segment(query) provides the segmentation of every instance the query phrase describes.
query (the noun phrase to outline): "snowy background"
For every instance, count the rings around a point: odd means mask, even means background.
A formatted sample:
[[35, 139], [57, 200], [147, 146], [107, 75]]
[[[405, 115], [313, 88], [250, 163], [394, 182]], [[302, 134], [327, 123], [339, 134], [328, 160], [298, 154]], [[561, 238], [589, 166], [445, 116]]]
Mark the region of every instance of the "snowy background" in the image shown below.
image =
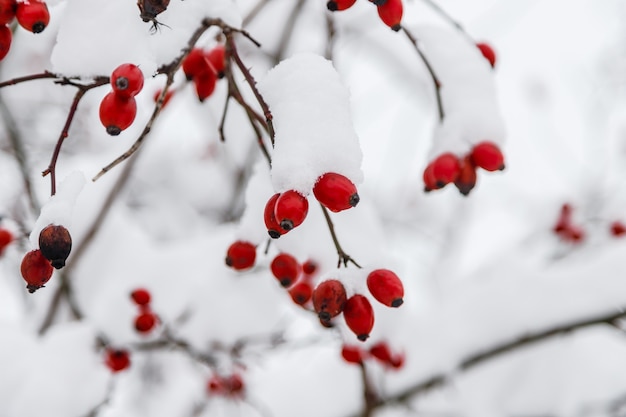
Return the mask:
[[[137, 63], [146, 77], [134, 124], [117, 137], [108, 136], [98, 119], [98, 105], [111, 87], [92, 89], [82, 99], [57, 164], [58, 198], [49, 201], [50, 179], [40, 174], [48, 165], [76, 90], [42, 79], [0, 89], [0, 224], [20, 237], [0, 258], [0, 416], [124, 417], [129, 416], [359, 416], [363, 407], [363, 380], [359, 367], [341, 360], [342, 343], [367, 347], [383, 340], [407, 358], [401, 370], [387, 369], [372, 359], [365, 364], [369, 383], [384, 403], [373, 412], [375, 416], [544, 417], [617, 417], [626, 415], [626, 338], [620, 321], [587, 326], [527, 344], [468, 367], [470, 357], [523, 337], [568, 325], [618, 315], [626, 309], [625, 240], [610, 235], [609, 224], [626, 220], [626, 6], [622, 0], [433, 0], [466, 29], [463, 35], [423, 0], [405, 0], [403, 24], [418, 38], [444, 85], [442, 97], [448, 119], [439, 127], [433, 82], [408, 39], [381, 23], [371, 2], [360, 0], [349, 10], [328, 15], [324, 0], [174, 0], [157, 19], [164, 24], [153, 34], [131, 0], [50, 0], [51, 24], [38, 36], [17, 27], [9, 54], [0, 64], [0, 81], [48, 70], [67, 76], [107, 75], [122, 62]], [[153, 112], [153, 94], [166, 83], [163, 75], [152, 77], [154, 70], [178, 56], [202, 18], [210, 16], [246, 30], [263, 45], [259, 49], [242, 36], [235, 37], [238, 50], [275, 115], [276, 142], [271, 173], [244, 111], [231, 99], [223, 143], [217, 133], [228, 89], [225, 79], [202, 105], [181, 72], [174, 78], [175, 93], [137, 154], [93, 183], [90, 179], [133, 144]], [[364, 293], [366, 273], [377, 268], [392, 268], [405, 282], [405, 303], [398, 310], [375, 305], [376, 322], [368, 342], [358, 342], [339, 317], [335, 329], [323, 329], [315, 315], [297, 306], [269, 271], [269, 263], [281, 250], [321, 265], [315, 279], [339, 278], [351, 293]], [[302, 225], [267, 246], [263, 209], [271, 194], [292, 188], [307, 193], [318, 175], [331, 169], [349, 176], [359, 188], [359, 206], [331, 216], [342, 248], [363, 267], [336, 268], [337, 255], [321, 210], [311, 194], [309, 215]], [[444, 150], [463, 154], [486, 136], [501, 145], [507, 162], [505, 172], [478, 172], [478, 184], [467, 198], [451, 186], [425, 195], [421, 173], [429, 161]], [[47, 287], [29, 295], [18, 270], [23, 254], [36, 247], [38, 231], [51, 221], [65, 224], [72, 234], [75, 247], [65, 270], [56, 271]], [[128, 294], [137, 287], [149, 288], [161, 325], [145, 337], [132, 328], [137, 310]], [[227, 247], [240, 238], [258, 245], [256, 266], [238, 273], [223, 264]], [[241, 374], [246, 386], [242, 398], [207, 395], [206, 381], [214, 374]], [[572, 204], [575, 222], [586, 234], [579, 244], [561, 241], [552, 231], [563, 203]], [[104, 364], [103, 345], [131, 350], [131, 368], [114, 374]], [[467, 38], [492, 44], [498, 57], [494, 72]], [[21, 145], [34, 198], [29, 200], [11, 134]], [[92, 240], [87, 236], [112, 189], [116, 197]], [[209, 28], [196, 45], [209, 49], [218, 43], [218, 28]], [[398, 394], [441, 376], [435, 387], [401, 399]], [[259, 109], [240, 71], [233, 74], [247, 102]], [[70, 286], [74, 312], [61, 289], [62, 273]], [[185, 342], [186, 349], [158, 344], [167, 337]], [[329, 50], [329, 17], [334, 36]], [[189, 354], [201, 351], [206, 361]], [[133, 163], [126, 180], [125, 164]]]

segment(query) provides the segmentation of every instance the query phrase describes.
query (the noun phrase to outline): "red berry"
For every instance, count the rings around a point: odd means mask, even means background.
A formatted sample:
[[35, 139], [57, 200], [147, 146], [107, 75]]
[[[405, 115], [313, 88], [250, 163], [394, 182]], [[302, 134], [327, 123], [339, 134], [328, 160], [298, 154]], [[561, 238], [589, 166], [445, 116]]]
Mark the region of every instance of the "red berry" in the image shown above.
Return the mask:
[[119, 66], [114, 70], [111, 76], [111, 85], [114, 92], [121, 96], [126, 98], [137, 95], [143, 87], [144, 83], [144, 77], [139, 67], [133, 64], [127, 63]]
[[572, 243], [581, 243], [585, 237], [585, 233], [583, 229], [577, 226], [570, 225], [561, 235], [563, 239]]
[[423, 173], [424, 191], [427, 192], [441, 188], [438, 184], [433, 172], [434, 166], [431, 161], [426, 167]]
[[281, 194], [276, 201], [274, 213], [276, 219], [280, 226], [284, 231], [288, 231], [300, 225], [304, 220], [308, 212], [308, 206], [309, 206], [307, 198], [298, 192], [293, 190], [288, 190]]
[[559, 217], [557, 222], [553, 228], [553, 230], [556, 234], [560, 234], [566, 231], [570, 227], [571, 223], [572, 208], [570, 204], [566, 203], [562, 205]]
[[461, 160], [460, 165], [460, 170], [459, 174], [457, 178], [454, 182], [454, 184], [461, 193], [463, 195], [467, 196], [470, 192], [475, 186], [477, 180], [476, 169], [470, 157], [466, 157]]
[[344, 319], [348, 327], [357, 335], [357, 339], [361, 341], [367, 340], [374, 324], [374, 311], [368, 299], [364, 295], [356, 294], [346, 300], [343, 312]]
[[14, 18], [16, 14], [17, 4], [17, 0], [0, 0], [0, 25], [7, 25], [11, 23]]
[[[171, 89], [168, 89], [163, 100], [163, 103], [161, 109], [164, 109], [174, 94], [175, 90]], [[158, 89], [153, 96], [153, 100], [156, 104], [162, 92], [162, 89]]]
[[343, 345], [341, 353], [342, 357], [346, 362], [351, 363], [359, 364], [363, 363], [365, 352], [360, 349], [360, 347], [356, 346], [347, 345]]
[[390, 364], [392, 368], [399, 369], [403, 367], [405, 360], [405, 355], [403, 354], [395, 354], [391, 359]]
[[383, 22], [393, 30], [398, 32], [401, 28], [401, 21], [403, 13], [403, 9], [402, 0], [387, 0], [382, 4], [377, 7], [379, 16]]
[[33, 293], [47, 283], [51, 277], [54, 269], [48, 260], [44, 257], [39, 249], [26, 253], [21, 263], [21, 272], [22, 276], [27, 283], [27, 288], [30, 293]]
[[292, 286], [288, 291], [292, 299], [295, 303], [299, 305], [303, 305], [307, 303], [311, 298], [313, 290], [312, 285], [307, 281], [301, 281]]
[[222, 380], [221, 376], [217, 375], [212, 375], [210, 379], [208, 380], [207, 385], [207, 389], [209, 393], [214, 394], [219, 394], [223, 393], [225, 389], [223, 380]]
[[244, 389], [244, 383], [243, 379], [239, 373], [235, 373], [225, 378], [224, 377], [223, 382], [228, 394], [232, 396], [237, 396], [241, 395]]
[[20, 26], [29, 31], [35, 33], [41, 33], [47, 26], [50, 19], [48, 8], [45, 2], [38, 0], [25, 0], [27, 1], [18, 2], [16, 9], [16, 18]]
[[327, 2], [327, 6], [328, 10], [333, 11], [342, 11], [347, 9], [353, 6], [356, 2], [356, 0], [330, 0]]
[[296, 281], [301, 271], [301, 267], [298, 261], [291, 255], [287, 253], [280, 253], [272, 260], [270, 267], [272, 273], [279, 281], [283, 287], [289, 287]]
[[2, 60], [8, 53], [10, 49], [12, 41], [12, 33], [9, 27], [5, 24], [0, 26], [0, 60]]
[[221, 44], [216, 46], [207, 53], [206, 57], [210, 65], [215, 72], [218, 78], [223, 78], [226, 67], [225, 46]]
[[204, 102], [204, 100], [211, 96], [215, 89], [217, 80], [217, 75], [213, 71], [209, 71], [198, 75], [193, 78], [193, 81], [195, 88], [197, 96], [200, 102]]
[[370, 292], [375, 299], [386, 306], [393, 307], [398, 307], [403, 304], [404, 291], [402, 282], [395, 273], [387, 269], [378, 269], [369, 273], [367, 280], [367, 285]]
[[116, 136], [131, 125], [135, 118], [137, 110], [136, 103], [134, 97], [124, 97], [117, 94], [111, 90], [103, 99], [100, 105], [99, 112], [100, 120], [109, 135]]
[[226, 264], [236, 270], [243, 270], [253, 267], [256, 257], [256, 247], [250, 242], [240, 240], [231, 244], [228, 249], [225, 261]]
[[135, 319], [135, 328], [138, 332], [143, 333], [148, 333], [153, 329], [157, 322], [157, 318], [153, 312], [147, 310], [140, 313]]
[[275, 239], [279, 238], [282, 234], [287, 233], [280, 226], [275, 216], [275, 209], [276, 203], [281, 193], [277, 193], [270, 198], [266, 204], [264, 211], [264, 221], [269, 234], [271, 238]]
[[191, 80], [196, 77], [207, 73], [212, 72], [210, 64], [205, 53], [203, 49], [199, 48], [193, 48], [191, 51], [183, 61], [182, 64], [183, 72], [185, 73], [187, 80]]
[[143, 288], [138, 288], [131, 292], [130, 296], [134, 303], [140, 306], [144, 306], [149, 304], [151, 300], [151, 295], [149, 291]]
[[335, 279], [331, 279], [322, 282], [315, 288], [312, 294], [312, 298], [314, 309], [318, 315], [321, 321], [328, 322], [331, 318], [335, 317], [341, 313], [344, 307], [346, 300], [346, 293], [345, 288], [341, 282]]
[[443, 153], [436, 158], [432, 163], [432, 174], [436, 184], [436, 188], [441, 188], [448, 184], [453, 182], [456, 180], [460, 173], [461, 168], [459, 159], [453, 153]]
[[490, 64], [493, 69], [495, 67], [496, 57], [495, 52], [491, 46], [485, 43], [477, 43], [476, 45], [484, 57]]
[[108, 348], [105, 352], [105, 363], [108, 368], [113, 372], [118, 372], [128, 368], [131, 364], [130, 359], [130, 353], [126, 350], [118, 349], [114, 349]]
[[50, 224], [41, 230], [39, 237], [39, 244], [40, 250], [43, 256], [50, 261], [51, 264], [54, 268], [59, 269], [65, 266], [65, 262], [71, 251], [72, 245], [72, 240], [68, 230], [63, 226]]
[[312, 260], [307, 260], [302, 266], [303, 273], [306, 275], [312, 275], [316, 273], [318, 268], [318, 266], [316, 262]]
[[387, 365], [391, 364], [392, 358], [392, 353], [388, 345], [384, 340], [375, 344], [370, 347], [369, 352], [372, 356], [382, 363]]
[[[611, 225], [611, 234], [616, 237], [620, 237], [626, 234], [626, 227], [622, 222], [618, 221], [614, 221]], [[1, 244], [0, 242], [0, 246], [1, 248]], [[0, 252], [1, 254], [1, 250], [0, 248]]]
[[346, 177], [340, 174], [330, 172], [323, 175], [318, 179], [313, 188], [313, 193], [315, 197], [320, 203], [333, 212], [337, 212], [348, 209], [357, 205], [360, 199], [355, 185]]
[[504, 157], [498, 146], [491, 142], [485, 141], [474, 146], [471, 153], [471, 158], [474, 165], [489, 171], [503, 170], [505, 168]]
[[10, 231], [6, 229], [0, 228], [0, 255], [2, 255], [6, 247], [14, 240], [14, 236], [13, 235]]

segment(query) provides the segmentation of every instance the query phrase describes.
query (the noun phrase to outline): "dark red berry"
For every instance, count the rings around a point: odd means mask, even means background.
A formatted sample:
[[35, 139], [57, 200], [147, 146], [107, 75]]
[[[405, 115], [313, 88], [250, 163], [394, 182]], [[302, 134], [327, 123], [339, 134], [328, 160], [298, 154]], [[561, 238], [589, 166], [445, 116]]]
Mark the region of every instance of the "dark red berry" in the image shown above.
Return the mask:
[[374, 324], [374, 311], [367, 297], [359, 294], [356, 294], [346, 300], [343, 310], [343, 315], [347, 325], [356, 335], [358, 340], [363, 341], [367, 340]]
[[489, 171], [503, 170], [505, 168], [504, 157], [498, 146], [491, 142], [485, 141], [474, 146], [471, 153], [471, 158], [474, 165]]
[[393, 30], [398, 32], [401, 28], [401, 22], [403, 14], [403, 7], [402, 0], [387, 0], [382, 4], [377, 7], [378, 12], [379, 16], [383, 22]]
[[490, 64], [493, 69], [495, 66], [496, 60], [496, 56], [495, 52], [491, 46], [486, 43], [477, 43], [476, 45], [484, 57]]
[[16, 18], [20, 26], [29, 31], [35, 33], [41, 33], [47, 26], [50, 19], [50, 15], [46, 3], [40, 0], [27, 0], [25, 1], [18, 2], [16, 10]]
[[300, 225], [304, 220], [308, 212], [308, 202], [307, 198], [298, 192], [293, 190], [288, 190], [281, 194], [276, 201], [274, 213], [276, 219], [280, 226], [284, 231], [288, 231]]
[[44, 257], [39, 249], [26, 253], [21, 263], [21, 273], [23, 278], [27, 283], [27, 288], [30, 293], [34, 293], [38, 289], [43, 287], [45, 283], [47, 283], [51, 277], [54, 269], [50, 263], [49, 260]]
[[463, 195], [467, 196], [475, 186], [477, 180], [476, 169], [470, 157], [466, 157], [461, 160], [460, 165], [460, 171], [458, 176], [454, 182], [454, 184], [460, 192]]
[[133, 64], [127, 63], [119, 66], [114, 70], [111, 76], [111, 85], [114, 92], [121, 96], [126, 98], [137, 95], [143, 87], [144, 83], [144, 77], [139, 67]]
[[147, 310], [140, 313], [135, 319], [135, 328], [138, 332], [143, 333], [147, 333], [151, 331], [155, 326], [157, 322], [157, 317], [151, 311]]
[[200, 102], [204, 102], [207, 98], [211, 96], [215, 89], [217, 81], [217, 75], [213, 71], [209, 71], [198, 75], [193, 78], [193, 81], [198, 99]]
[[355, 185], [346, 177], [340, 174], [330, 172], [323, 175], [318, 179], [313, 188], [313, 193], [315, 197], [320, 203], [333, 212], [337, 212], [351, 208], [357, 205], [360, 199]]
[[136, 100], [132, 97], [124, 97], [117, 94], [111, 90], [103, 99], [100, 105], [99, 112], [100, 121], [105, 128], [108, 134], [114, 136], [118, 135], [132, 124], [135, 118], [137, 111]]
[[207, 73], [212, 72], [211, 66], [203, 49], [199, 48], [193, 48], [191, 51], [183, 61], [182, 66], [184, 74], [185, 73], [187, 80], [191, 80], [196, 77]]
[[291, 287], [288, 291], [292, 299], [295, 303], [299, 305], [303, 305], [307, 303], [311, 299], [313, 291], [312, 285], [307, 281], [300, 281]]
[[424, 191], [427, 192], [441, 188], [438, 184], [433, 172], [434, 166], [432, 162], [428, 164], [423, 173]]
[[0, 228], [0, 255], [2, 255], [7, 246], [14, 240], [13, 232], [12, 234], [9, 230], [2, 228]]
[[346, 302], [346, 293], [345, 288], [341, 282], [335, 279], [332, 279], [321, 282], [314, 290], [312, 296], [313, 305], [316, 312], [321, 320], [326, 322], [340, 314], [342, 311]]
[[206, 55], [207, 60], [208, 60], [211, 67], [215, 72], [218, 78], [223, 78], [226, 66], [225, 47], [221, 43], [210, 50]]
[[395, 273], [387, 269], [378, 269], [369, 273], [367, 280], [367, 285], [370, 292], [375, 299], [386, 306], [393, 307], [400, 307], [403, 303], [404, 289], [401, 281]]
[[9, 27], [5, 24], [0, 26], [0, 60], [2, 60], [8, 53], [10, 49], [12, 41], [12, 33]]
[[216, 374], [211, 376], [207, 382], [207, 391], [211, 394], [221, 394], [223, 393], [225, 389], [223, 381], [221, 376]]
[[375, 344], [370, 347], [369, 352], [372, 356], [382, 363], [386, 365], [391, 364], [392, 358], [392, 353], [388, 345], [384, 340]]
[[301, 267], [298, 261], [291, 255], [287, 253], [279, 253], [272, 261], [270, 267], [272, 273], [283, 287], [290, 287], [298, 278], [301, 271]]
[[17, 4], [17, 0], [0, 0], [0, 25], [7, 25], [11, 23], [14, 18], [16, 14]]
[[566, 231], [571, 226], [572, 206], [566, 203], [562, 205], [560, 213], [557, 222], [553, 228], [553, 230], [556, 234], [560, 234]]
[[342, 11], [347, 9], [353, 6], [356, 2], [356, 0], [330, 0], [327, 2], [327, 6], [328, 10], [333, 11]]
[[269, 234], [271, 238], [275, 239], [279, 238], [283, 234], [287, 232], [281, 228], [275, 216], [275, 209], [276, 203], [281, 193], [276, 193], [270, 198], [266, 204], [264, 211], [264, 221]]
[[364, 362], [365, 352], [361, 350], [361, 348], [357, 346], [347, 345], [343, 344], [341, 353], [342, 357], [346, 362], [351, 363], [360, 364]]
[[149, 304], [151, 300], [151, 295], [149, 291], [143, 288], [139, 288], [134, 290], [133, 290], [130, 295], [134, 303], [141, 306], [144, 306]]
[[432, 174], [436, 184], [436, 188], [441, 188], [450, 183], [453, 183], [457, 178], [460, 173], [461, 168], [459, 159], [453, 153], [443, 153], [433, 160], [432, 165]]
[[229, 246], [225, 260], [225, 264], [236, 270], [243, 270], [253, 267], [256, 257], [256, 247], [250, 242], [240, 240], [233, 243]]
[[303, 273], [306, 275], [312, 275], [316, 273], [318, 268], [318, 264], [315, 261], [308, 259], [302, 266]]
[[41, 230], [39, 237], [39, 245], [42, 255], [49, 260], [51, 264], [54, 268], [59, 269], [65, 266], [65, 262], [71, 251], [72, 245], [72, 240], [69, 231], [63, 226], [50, 224]]
[[130, 367], [130, 353], [126, 350], [118, 349], [114, 349], [108, 348], [105, 352], [105, 364], [113, 373], [121, 371]]
[[[175, 92], [176, 91], [172, 89], [168, 89], [163, 100], [162, 107], [161, 106], [162, 110], [168, 103], [171, 99]], [[154, 93], [153, 97], [153, 101], [156, 103], [161, 95], [163, 89], [159, 89]]]
[[224, 384], [228, 394], [232, 396], [239, 396], [243, 394], [244, 387], [244, 383], [243, 379], [240, 374], [234, 372], [233, 374], [223, 379]]
[[[626, 234], [626, 225], [619, 221], [616, 221], [612, 222], [610, 227], [611, 231], [611, 234], [615, 237], [620, 237]], [[1, 241], [0, 243], [0, 247], [1, 247]], [[0, 253], [1, 253], [1, 249], [0, 248]]]

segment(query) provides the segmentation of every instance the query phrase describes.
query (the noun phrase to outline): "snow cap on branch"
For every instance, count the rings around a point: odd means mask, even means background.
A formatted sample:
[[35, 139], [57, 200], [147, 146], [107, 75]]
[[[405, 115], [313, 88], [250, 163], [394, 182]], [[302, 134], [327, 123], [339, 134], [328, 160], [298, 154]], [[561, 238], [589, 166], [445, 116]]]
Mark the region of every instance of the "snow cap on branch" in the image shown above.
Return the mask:
[[276, 136], [272, 159], [272, 181], [275, 191], [280, 192], [293, 189], [306, 195], [310, 192], [317, 179], [326, 172], [335, 172], [346, 176], [355, 184], [362, 182], [363, 176], [361, 169], [362, 153], [357, 135], [353, 126], [350, 111], [349, 93], [330, 62], [322, 57], [314, 54], [299, 54], [282, 62], [272, 69], [258, 86], [272, 113]]

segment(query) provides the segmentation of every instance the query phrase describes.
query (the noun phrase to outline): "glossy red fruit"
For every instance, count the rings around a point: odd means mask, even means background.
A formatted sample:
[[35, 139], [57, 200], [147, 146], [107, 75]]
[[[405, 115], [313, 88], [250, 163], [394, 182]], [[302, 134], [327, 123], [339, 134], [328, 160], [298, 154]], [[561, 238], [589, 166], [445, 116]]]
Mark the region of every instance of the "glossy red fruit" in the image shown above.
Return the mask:
[[330, 0], [327, 2], [327, 6], [328, 10], [333, 11], [342, 11], [347, 9], [353, 6], [356, 2], [356, 0]]
[[362, 364], [365, 358], [365, 352], [361, 348], [357, 346], [347, 345], [343, 344], [341, 352], [342, 357], [346, 362], [351, 363], [358, 364]]
[[488, 171], [504, 170], [505, 166], [504, 161], [504, 157], [498, 146], [492, 142], [484, 141], [474, 146], [471, 152], [471, 159], [475, 166], [482, 168]]
[[193, 78], [194, 85], [198, 99], [201, 103], [211, 96], [215, 89], [217, 81], [217, 75], [213, 71], [209, 71], [198, 75]]
[[459, 191], [462, 195], [467, 196], [475, 186], [477, 179], [476, 168], [473, 163], [469, 156], [462, 159], [460, 165], [460, 171], [458, 176], [454, 182], [454, 184]]
[[376, 300], [385, 305], [391, 307], [400, 307], [403, 303], [404, 289], [401, 281], [395, 273], [387, 269], [378, 269], [369, 273], [367, 279], [367, 285], [370, 292]]
[[318, 268], [318, 264], [315, 261], [308, 259], [302, 266], [303, 273], [306, 275], [312, 275], [316, 273]]
[[155, 326], [157, 322], [157, 316], [152, 312], [147, 310], [140, 313], [135, 319], [135, 329], [140, 333], [147, 333], [151, 331]]
[[321, 282], [314, 290], [312, 296], [313, 306], [321, 321], [328, 322], [331, 318], [335, 317], [341, 313], [346, 302], [346, 293], [345, 288], [341, 282], [335, 279], [332, 279]]
[[313, 291], [312, 285], [307, 281], [300, 281], [291, 287], [288, 291], [292, 299], [295, 303], [299, 305], [303, 305], [307, 303], [311, 299]]
[[39, 249], [26, 253], [22, 260], [20, 269], [23, 278], [27, 283], [27, 288], [30, 293], [34, 293], [38, 289], [43, 287], [45, 283], [47, 283], [51, 277], [54, 269], [50, 263], [49, 260], [44, 257]]
[[41, 33], [48, 25], [50, 18], [48, 8], [45, 2], [38, 0], [25, 0], [27, 1], [18, 2], [16, 9], [16, 18], [20, 26], [29, 31], [35, 33]]
[[282, 193], [276, 201], [274, 213], [275, 217], [281, 228], [285, 231], [289, 231], [298, 226], [303, 222], [307, 215], [309, 206], [307, 198], [298, 192], [293, 190], [289, 190]]
[[256, 257], [256, 247], [250, 242], [240, 240], [233, 243], [229, 246], [225, 260], [225, 264], [236, 270], [243, 270], [253, 267]]
[[266, 204], [264, 211], [264, 221], [269, 234], [271, 238], [275, 239], [279, 238], [283, 234], [287, 232], [281, 228], [275, 216], [275, 209], [276, 203], [281, 193], [276, 193], [270, 198]]
[[403, 14], [403, 7], [402, 0], [387, 0], [381, 5], [377, 6], [378, 13], [381, 20], [394, 31], [399, 31], [401, 28], [401, 22]]
[[210, 50], [206, 55], [207, 60], [208, 60], [211, 67], [215, 72], [218, 78], [223, 78], [225, 73], [226, 65], [225, 47], [221, 43]]
[[114, 136], [118, 135], [132, 124], [136, 116], [137, 110], [136, 102], [134, 97], [124, 97], [117, 94], [111, 90], [103, 99], [100, 105], [99, 112], [100, 121], [105, 128], [108, 134]]
[[16, 13], [17, 5], [17, 0], [0, 0], [0, 25], [6, 25], [10, 24], [15, 17]]
[[367, 297], [360, 294], [356, 294], [346, 300], [343, 311], [344, 318], [347, 325], [356, 335], [358, 340], [363, 341], [367, 340], [374, 324], [374, 311]]
[[140, 306], [145, 306], [149, 304], [151, 300], [151, 296], [150, 292], [146, 289], [142, 288], [138, 288], [134, 290], [133, 290], [130, 295], [131, 298], [134, 303]]
[[130, 354], [127, 350], [107, 348], [105, 352], [105, 363], [108, 368], [113, 372], [118, 372], [129, 368], [131, 363], [130, 358]]
[[12, 33], [9, 27], [5, 24], [0, 26], [0, 60], [2, 60], [8, 53], [10, 49], [12, 41]]
[[14, 240], [13, 232], [12, 234], [9, 230], [2, 228], [0, 228], [0, 255], [2, 255], [7, 246]]
[[191, 80], [196, 77], [207, 73], [212, 72], [210, 64], [205, 53], [203, 49], [199, 48], [193, 48], [191, 51], [183, 61], [182, 64], [183, 71], [186, 76], [187, 80]]
[[[626, 225], [619, 221], [614, 221], [613, 223], [612, 221], [610, 228], [611, 234], [615, 237], [620, 237], [625, 235], [626, 233]], [[1, 241], [0, 243], [0, 254], [1, 252]]]
[[272, 261], [270, 265], [271, 272], [277, 279], [283, 287], [290, 287], [298, 278], [301, 271], [301, 266], [294, 256], [287, 253], [279, 253]]
[[137, 65], [126, 63], [117, 67], [113, 72], [111, 76], [111, 85], [115, 93], [126, 98], [137, 95], [143, 87], [144, 83], [144, 77], [142, 72]]
[[313, 188], [313, 193], [315, 197], [320, 203], [333, 212], [337, 212], [351, 208], [356, 206], [360, 199], [355, 185], [346, 177], [340, 174], [329, 172], [319, 177]]
[[369, 352], [372, 356], [382, 363], [387, 365], [391, 364], [393, 355], [388, 345], [384, 340], [375, 344], [370, 347]]
[[56, 269], [59, 269], [65, 266], [65, 263], [71, 251], [72, 245], [72, 240], [69, 231], [63, 226], [50, 224], [41, 230], [39, 237], [39, 244], [40, 250], [43, 256], [50, 261], [51, 265]]
[[441, 188], [450, 183], [452, 183], [456, 180], [460, 173], [461, 168], [459, 158], [451, 153], [447, 152], [440, 155], [432, 161], [432, 174], [435, 180], [436, 188]]
[[495, 66], [496, 60], [496, 56], [495, 52], [491, 46], [486, 43], [477, 43], [476, 45], [484, 57], [490, 64], [493, 69]]

